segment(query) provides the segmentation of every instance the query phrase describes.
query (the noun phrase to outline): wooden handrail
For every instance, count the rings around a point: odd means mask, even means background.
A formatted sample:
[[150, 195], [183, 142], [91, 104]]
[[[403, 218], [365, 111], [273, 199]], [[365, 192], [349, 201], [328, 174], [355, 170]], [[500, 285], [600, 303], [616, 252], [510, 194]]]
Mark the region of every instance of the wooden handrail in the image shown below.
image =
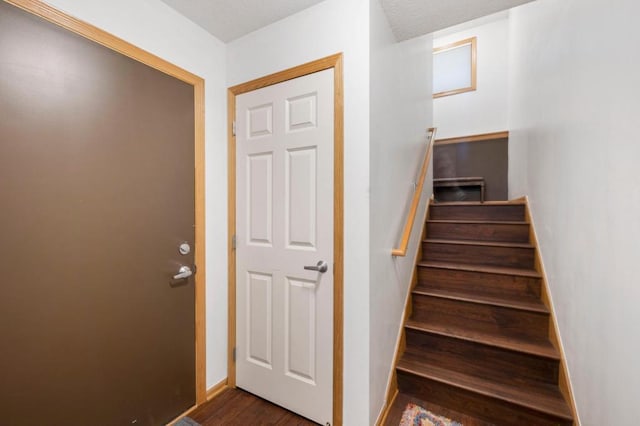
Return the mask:
[[426, 177], [434, 142], [436, 132], [436, 128], [433, 127], [428, 129], [429, 137], [428, 143], [418, 182], [413, 197], [411, 205], [404, 228], [401, 241], [398, 248], [392, 249], [392, 256], [405, 256], [406, 254], [412, 228], [414, 223], [423, 189], [425, 177]]

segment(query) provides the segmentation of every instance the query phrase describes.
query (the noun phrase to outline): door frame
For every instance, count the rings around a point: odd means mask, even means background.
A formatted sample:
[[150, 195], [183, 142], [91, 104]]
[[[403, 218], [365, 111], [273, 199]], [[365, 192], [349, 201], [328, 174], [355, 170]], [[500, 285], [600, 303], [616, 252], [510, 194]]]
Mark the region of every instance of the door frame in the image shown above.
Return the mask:
[[334, 234], [333, 238], [334, 244], [333, 337], [333, 426], [342, 426], [343, 382], [343, 270], [344, 266], [343, 245], [343, 233], [344, 221], [343, 217], [344, 169], [343, 150], [344, 152], [343, 54], [339, 53], [310, 62], [228, 88], [227, 96], [228, 168], [228, 334], [228, 373], [227, 386], [234, 388], [236, 384], [236, 364], [234, 359], [236, 344], [236, 255], [234, 240], [236, 229], [236, 139], [234, 131], [236, 96], [262, 88], [328, 69], [334, 69], [334, 210], [333, 214]]
[[2, 0], [8, 3], [90, 40], [189, 84], [194, 88], [194, 137], [195, 156], [194, 160], [195, 196], [195, 263], [197, 270], [195, 277], [195, 374], [196, 398], [195, 405], [188, 412], [206, 401], [206, 378], [205, 313], [205, 255], [204, 152], [205, 141], [204, 124], [204, 82], [202, 78], [98, 28], [71, 16], [39, 0]]

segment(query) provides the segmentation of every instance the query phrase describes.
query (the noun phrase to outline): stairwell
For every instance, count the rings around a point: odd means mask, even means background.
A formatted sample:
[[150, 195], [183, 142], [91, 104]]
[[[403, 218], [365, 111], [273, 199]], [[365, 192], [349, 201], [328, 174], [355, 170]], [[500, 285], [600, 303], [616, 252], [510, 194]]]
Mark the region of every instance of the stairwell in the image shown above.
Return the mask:
[[473, 420], [463, 424], [527, 425], [569, 425], [573, 423], [572, 413], [559, 388], [560, 354], [549, 339], [550, 313], [541, 298], [542, 277], [535, 268], [536, 248], [531, 242], [530, 225], [526, 220], [524, 202], [464, 203], [431, 203], [420, 257], [416, 266], [417, 281], [410, 296], [403, 338], [396, 367], [397, 383], [399, 394], [386, 424], [398, 424], [398, 417], [407, 401], [416, 401], [443, 409], [455, 420]]

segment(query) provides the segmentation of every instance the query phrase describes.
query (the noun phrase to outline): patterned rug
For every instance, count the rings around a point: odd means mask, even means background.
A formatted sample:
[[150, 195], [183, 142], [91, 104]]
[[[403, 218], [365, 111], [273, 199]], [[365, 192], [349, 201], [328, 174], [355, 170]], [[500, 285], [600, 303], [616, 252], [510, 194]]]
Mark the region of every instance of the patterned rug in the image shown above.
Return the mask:
[[201, 425], [189, 417], [182, 417], [178, 422], [173, 425], [176, 426], [199, 426]]
[[399, 426], [463, 426], [462, 424], [441, 416], [436, 415], [421, 407], [412, 403], [409, 403], [404, 412]]

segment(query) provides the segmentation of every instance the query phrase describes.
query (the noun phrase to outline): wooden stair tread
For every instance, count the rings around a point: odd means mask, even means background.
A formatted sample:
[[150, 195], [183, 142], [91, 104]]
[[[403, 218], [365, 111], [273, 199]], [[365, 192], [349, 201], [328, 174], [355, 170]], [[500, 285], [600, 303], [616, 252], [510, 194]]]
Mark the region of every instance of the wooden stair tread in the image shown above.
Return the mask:
[[422, 260], [417, 263], [417, 267], [425, 267], [443, 269], [468, 271], [469, 272], [474, 272], [505, 275], [514, 275], [533, 278], [541, 278], [541, 275], [536, 271], [532, 269], [514, 268], [495, 266], [489, 266], [473, 264], [455, 263], [448, 262], [428, 261]]
[[439, 202], [431, 201], [431, 205], [436, 206], [491, 206], [516, 206], [520, 205], [521, 206], [525, 205], [525, 201], [486, 201], [482, 202], [478, 201], [447, 201]]
[[484, 180], [484, 178], [480, 176], [465, 176], [464, 177], [460, 177], [438, 178], [434, 178], [433, 181], [436, 182], [466, 182], [480, 180]]
[[[556, 382], [550, 382], [538, 381], [528, 378], [523, 378], [516, 375], [505, 375], [497, 377], [493, 374], [489, 374], [485, 371], [467, 371], [458, 369], [458, 365], [441, 361], [442, 358], [425, 356], [421, 348], [408, 346], [400, 358], [408, 362], [415, 363], [428, 367], [432, 366], [441, 369], [483, 380], [493, 382], [509, 387], [519, 388], [529, 394], [536, 394], [540, 393], [545, 394], [550, 391], [553, 393], [559, 391], [558, 386]], [[465, 362], [475, 364], [491, 362], [489, 360], [483, 359], [483, 360], [478, 359]], [[444, 354], [441, 356], [445, 357], [448, 355]]]
[[472, 246], [487, 246], [496, 247], [519, 248], [533, 249], [536, 247], [529, 243], [503, 242], [492, 241], [478, 240], [458, 240], [436, 239], [431, 239], [427, 238], [422, 241], [426, 243], [445, 244], [465, 245]]
[[404, 356], [398, 362], [397, 369], [403, 372], [439, 382], [510, 403], [540, 412], [552, 415], [569, 421], [573, 420], [571, 412], [560, 392], [554, 385], [545, 389], [538, 387], [517, 387], [466, 374], [421, 363]]
[[409, 319], [406, 323], [405, 327], [413, 330], [455, 338], [504, 349], [557, 360], [560, 359], [558, 352], [549, 341], [541, 340], [534, 340], [530, 338], [522, 338], [485, 333], [453, 326], [431, 323], [427, 324], [422, 322]]
[[548, 314], [550, 310], [538, 299], [533, 297], [529, 299], [521, 298], [515, 298], [495, 297], [491, 296], [452, 291], [443, 289], [432, 289], [421, 287], [419, 284], [412, 293], [421, 295], [475, 303], [502, 307], [526, 311], [536, 312]]
[[527, 204], [523, 201], [496, 200], [489, 201], [483, 201], [485, 202], [476, 201], [431, 201], [431, 205], [442, 205], [446, 206], [459, 205], [463, 206], [476, 205], [482, 206], [483, 205], [503, 205], [507, 206], [518, 205], [523, 205]]
[[529, 225], [529, 222], [523, 221], [502, 221], [480, 220], [461, 219], [455, 220], [429, 219], [425, 222], [430, 223], [457, 224], [467, 224], [490, 225]]

